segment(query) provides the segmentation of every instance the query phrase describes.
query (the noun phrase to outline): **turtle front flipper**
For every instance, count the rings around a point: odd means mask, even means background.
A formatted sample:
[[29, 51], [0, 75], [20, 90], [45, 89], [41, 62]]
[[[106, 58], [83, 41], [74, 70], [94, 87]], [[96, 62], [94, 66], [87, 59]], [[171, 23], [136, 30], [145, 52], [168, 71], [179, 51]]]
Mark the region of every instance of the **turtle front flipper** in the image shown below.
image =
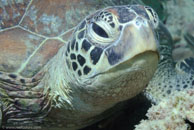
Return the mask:
[[189, 33], [185, 33], [184, 36], [184, 38], [188, 44], [190, 48], [194, 51], [194, 36], [193, 36]]
[[176, 69], [180, 72], [184, 72], [194, 74], [194, 57], [190, 57], [185, 59], [181, 61], [179, 61], [176, 65]]
[[[192, 57], [190, 57], [178, 62], [176, 65], [176, 69], [180, 71], [180, 72], [184, 72], [194, 74], [194, 56]], [[188, 44], [189, 46], [193, 51], [194, 53], [194, 36], [192, 35], [193, 34], [188, 32], [184, 34], [184, 38]]]
[[0, 72], [0, 106], [2, 106], [0, 110], [0, 125], [2, 125], [6, 127], [7, 125], [12, 126], [22, 126], [26, 125], [27, 126], [36, 124], [42, 122], [42, 120], [47, 114], [50, 110], [51, 102], [49, 98], [48, 99], [48, 94], [43, 94], [43, 90], [41, 86], [39, 75], [37, 75], [32, 78], [24, 78], [21, 76], [14, 74], [7, 73], [3, 72]]
[[[6, 85], [0, 85], [1, 87], [5, 86], [4, 87], [6, 86], [7, 88], [4, 89], [21, 89], [19, 90], [23, 89], [21, 90], [27, 89], [26, 86], [37, 86], [35, 85], [39, 83], [41, 78], [39, 77], [42, 77], [42, 73], [38, 74], [31, 78], [25, 78], [16, 74], [9, 73], [3, 72], [0, 71], [0, 84], [6, 84]], [[10, 86], [13, 88], [8, 88], [9, 85], [12, 85]], [[20, 88], [17, 87], [20, 86]], [[8, 86], [7, 84], [9, 84]]]

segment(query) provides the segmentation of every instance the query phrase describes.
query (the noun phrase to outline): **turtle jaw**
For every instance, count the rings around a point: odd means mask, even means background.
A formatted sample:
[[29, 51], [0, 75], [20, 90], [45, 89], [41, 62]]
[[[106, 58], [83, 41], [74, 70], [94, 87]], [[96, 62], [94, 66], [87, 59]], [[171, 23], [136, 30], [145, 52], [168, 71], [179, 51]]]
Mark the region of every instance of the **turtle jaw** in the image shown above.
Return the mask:
[[[153, 69], [155, 72], [155, 68], [154, 66], [157, 64], [158, 64], [159, 59], [159, 55], [158, 51], [147, 51], [142, 53], [141, 53], [135, 56], [134, 57], [127, 60], [126, 61], [119, 64], [107, 71], [104, 73], [116, 72], [121, 70], [125, 70], [127, 72], [129, 70], [131, 70], [132, 65], [135, 71], [137, 69], [146, 68], [143, 66], [150, 65], [150, 66], [153, 65], [153, 67], [154, 68], [149, 68], [151, 69]], [[146, 67], [148, 68], [150, 67]]]
[[102, 73], [95, 77], [96, 80], [90, 85], [91, 87], [87, 86], [90, 88], [94, 88], [93, 91], [93, 96], [96, 97], [93, 105], [98, 106], [110, 107], [121, 101], [123, 101], [131, 98], [143, 91], [143, 90], [151, 79], [154, 74], [154, 73], [157, 68], [158, 63], [159, 59], [158, 54], [156, 51], [146, 51], [146, 52], [139, 54], [132, 58], [126, 61], [103, 73]]

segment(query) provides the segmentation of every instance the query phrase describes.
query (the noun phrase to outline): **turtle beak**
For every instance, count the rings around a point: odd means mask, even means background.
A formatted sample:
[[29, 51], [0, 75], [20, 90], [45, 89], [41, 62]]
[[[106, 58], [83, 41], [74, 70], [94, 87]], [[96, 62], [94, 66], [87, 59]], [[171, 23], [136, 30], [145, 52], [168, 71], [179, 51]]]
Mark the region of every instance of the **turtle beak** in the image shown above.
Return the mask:
[[127, 25], [124, 27], [119, 41], [115, 44], [106, 49], [105, 53], [107, 57], [109, 64], [113, 66], [130, 59], [134, 57], [139, 54], [149, 51], [152, 51], [158, 53], [158, 41], [156, 37], [155, 32], [152, 27], [147, 20], [143, 19], [141, 19], [142, 21], [137, 24], [137, 22], [131, 23]]

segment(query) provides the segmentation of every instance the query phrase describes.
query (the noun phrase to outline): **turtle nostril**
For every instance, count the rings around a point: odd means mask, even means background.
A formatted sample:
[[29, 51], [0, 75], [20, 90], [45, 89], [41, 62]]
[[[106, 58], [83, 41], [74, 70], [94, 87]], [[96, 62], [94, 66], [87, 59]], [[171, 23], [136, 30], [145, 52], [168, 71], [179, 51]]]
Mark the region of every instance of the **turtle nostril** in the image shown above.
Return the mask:
[[147, 23], [143, 18], [139, 17], [138, 17], [135, 22], [136, 26], [140, 27], [141, 25], [145, 25], [146, 27]]

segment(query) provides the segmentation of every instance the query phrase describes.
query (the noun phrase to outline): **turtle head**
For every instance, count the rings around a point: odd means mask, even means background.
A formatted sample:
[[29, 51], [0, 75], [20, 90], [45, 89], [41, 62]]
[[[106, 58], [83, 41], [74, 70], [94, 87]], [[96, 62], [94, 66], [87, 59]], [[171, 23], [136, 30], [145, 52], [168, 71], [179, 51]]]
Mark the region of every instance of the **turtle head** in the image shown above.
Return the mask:
[[68, 44], [66, 55], [67, 55], [67, 62], [72, 75], [77, 79], [85, 86], [82, 87], [88, 87], [97, 89], [99, 88], [101, 92], [108, 90], [105, 95], [107, 94], [111, 96], [114, 94], [117, 95], [122, 95], [117, 99], [121, 100], [126, 99], [135, 95], [141, 91], [146, 85], [152, 76], [157, 66], [158, 60], [157, 46], [158, 42], [156, 37], [154, 29], [158, 27], [158, 19], [157, 15], [154, 10], [149, 7], [140, 5], [132, 5], [128, 6], [120, 6], [110, 7], [100, 10], [89, 16], [80, 23], [76, 29], [71, 40]]

